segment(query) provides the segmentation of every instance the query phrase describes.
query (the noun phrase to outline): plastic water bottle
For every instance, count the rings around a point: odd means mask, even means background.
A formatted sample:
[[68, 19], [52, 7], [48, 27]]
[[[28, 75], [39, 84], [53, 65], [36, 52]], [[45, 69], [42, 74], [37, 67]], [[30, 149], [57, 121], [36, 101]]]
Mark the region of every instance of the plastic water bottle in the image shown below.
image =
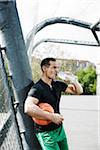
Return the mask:
[[63, 80], [70, 84], [70, 83], [74, 84], [77, 89], [77, 93], [81, 94], [82, 92], [83, 94], [83, 90], [82, 86], [78, 81], [78, 77], [74, 75], [70, 72], [65, 72], [61, 71], [58, 73], [58, 77]]
[[76, 82], [77, 80], [77, 76], [74, 75], [70, 72], [65, 72], [61, 71], [58, 73], [58, 77], [63, 80], [72, 82]]

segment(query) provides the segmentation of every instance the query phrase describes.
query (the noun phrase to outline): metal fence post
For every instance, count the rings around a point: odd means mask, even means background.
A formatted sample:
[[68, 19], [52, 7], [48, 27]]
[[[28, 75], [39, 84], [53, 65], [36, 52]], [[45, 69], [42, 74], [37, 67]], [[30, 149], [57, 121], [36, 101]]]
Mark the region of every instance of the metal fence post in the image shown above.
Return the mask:
[[1, 2], [0, 3], [0, 29], [2, 33], [3, 40], [5, 43], [6, 49], [7, 49], [6, 53], [9, 63], [11, 71], [11, 75], [13, 86], [14, 91], [15, 95], [15, 100], [20, 103], [19, 104], [17, 109], [17, 113], [16, 113], [20, 131], [21, 136], [24, 149], [27, 150], [31, 149], [30, 150], [34, 149], [35, 150], [40, 149], [37, 141], [33, 132], [34, 128], [33, 127], [33, 123], [31, 118], [24, 114], [24, 102], [26, 98], [28, 92], [33, 83], [32, 82], [32, 76], [30, 67], [26, 50], [25, 43], [23, 37], [21, 28], [18, 15], [16, 6], [16, 2], [15, 0], [9, 1], [10, 0], [6, 0]]

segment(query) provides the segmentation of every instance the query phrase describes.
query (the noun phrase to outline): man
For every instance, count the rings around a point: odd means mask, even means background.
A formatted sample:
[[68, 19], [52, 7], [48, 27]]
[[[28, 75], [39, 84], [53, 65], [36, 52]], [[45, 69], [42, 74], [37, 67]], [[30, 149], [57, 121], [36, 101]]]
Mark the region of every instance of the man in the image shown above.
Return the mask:
[[[41, 65], [42, 74], [41, 78], [38, 82], [34, 84], [30, 91], [29, 90], [28, 96], [25, 102], [25, 113], [26, 113], [30, 116], [39, 119], [51, 120], [51, 123], [47, 125], [41, 125], [35, 124], [34, 127], [35, 132], [38, 139], [43, 150], [68, 150], [68, 147], [66, 135], [63, 126], [63, 121], [64, 119], [62, 115], [60, 114], [59, 105], [61, 94], [61, 92], [64, 92], [74, 94], [80, 94], [84, 91], [82, 91], [82, 87], [80, 86], [79, 82], [74, 83], [74, 84], [70, 82], [71, 83], [67, 85], [65, 82], [55, 80], [58, 72], [58, 66], [55, 58], [46, 58], [42, 60]], [[54, 113], [47, 112], [42, 110], [38, 105], [38, 104], [42, 102], [43, 103], [48, 103], [53, 107], [54, 111]]]

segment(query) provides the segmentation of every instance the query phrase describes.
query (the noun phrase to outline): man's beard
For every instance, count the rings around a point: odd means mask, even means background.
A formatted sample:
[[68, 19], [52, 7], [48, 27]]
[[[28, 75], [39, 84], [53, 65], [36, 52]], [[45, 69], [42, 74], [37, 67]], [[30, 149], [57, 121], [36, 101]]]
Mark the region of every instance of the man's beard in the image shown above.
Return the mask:
[[55, 80], [55, 79], [57, 75], [56, 73], [55, 77], [52, 77], [52, 78], [48, 76], [49, 79], [54, 80]]
[[51, 80], [53, 80], [53, 78], [49, 77], [47, 77]]

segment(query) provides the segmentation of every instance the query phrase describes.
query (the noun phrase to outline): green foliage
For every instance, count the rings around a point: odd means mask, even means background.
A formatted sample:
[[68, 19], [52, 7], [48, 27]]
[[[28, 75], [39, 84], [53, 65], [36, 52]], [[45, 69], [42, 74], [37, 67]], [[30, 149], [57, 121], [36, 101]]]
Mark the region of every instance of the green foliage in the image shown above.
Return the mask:
[[89, 66], [89, 67], [83, 70], [84, 69], [81, 69], [76, 73], [78, 77], [79, 82], [83, 85], [83, 87], [84, 93], [82, 94], [87, 95], [95, 95], [96, 93], [96, 71], [94, 67], [93, 66]]

